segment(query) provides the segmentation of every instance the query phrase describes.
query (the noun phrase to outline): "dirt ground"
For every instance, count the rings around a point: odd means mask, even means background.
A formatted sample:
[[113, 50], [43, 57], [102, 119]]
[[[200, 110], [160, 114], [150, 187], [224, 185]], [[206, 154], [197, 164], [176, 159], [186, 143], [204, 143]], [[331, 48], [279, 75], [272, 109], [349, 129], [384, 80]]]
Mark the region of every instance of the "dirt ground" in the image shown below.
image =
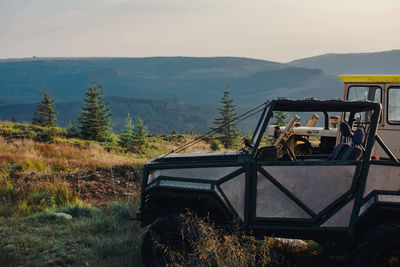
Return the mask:
[[23, 195], [36, 189], [53, 184], [60, 184], [65, 185], [73, 192], [78, 193], [78, 197], [85, 202], [95, 205], [100, 205], [115, 200], [120, 201], [136, 199], [140, 196], [141, 170], [128, 166], [110, 168], [99, 168], [94, 171], [70, 172], [61, 172], [56, 175], [51, 175], [41, 174], [33, 172], [29, 174], [14, 174], [11, 179], [15, 189], [19, 195]]

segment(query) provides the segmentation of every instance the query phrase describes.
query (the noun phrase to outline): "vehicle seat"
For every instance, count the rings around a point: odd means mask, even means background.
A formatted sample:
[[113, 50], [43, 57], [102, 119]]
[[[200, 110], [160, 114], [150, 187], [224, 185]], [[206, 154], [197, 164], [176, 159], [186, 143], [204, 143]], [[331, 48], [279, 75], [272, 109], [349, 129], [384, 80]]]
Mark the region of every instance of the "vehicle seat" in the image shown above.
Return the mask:
[[352, 142], [353, 146], [348, 147], [343, 153], [340, 158], [340, 160], [358, 160], [360, 159], [362, 155], [364, 150], [362, 146], [361, 146], [364, 140], [365, 132], [361, 129], [357, 129], [354, 133], [353, 137], [352, 138]]
[[352, 134], [351, 129], [348, 123], [344, 122], [343, 121], [340, 125], [341, 136], [342, 135], [346, 139], [345, 141], [347, 142], [338, 144], [334, 150], [331, 155], [328, 159], [331, 160], [337, 160], [341, 159], [341, 157], [346, 149], [350, 147], [352, 147], [347, 143], [349, 138], [350, 136], [351, 138]]

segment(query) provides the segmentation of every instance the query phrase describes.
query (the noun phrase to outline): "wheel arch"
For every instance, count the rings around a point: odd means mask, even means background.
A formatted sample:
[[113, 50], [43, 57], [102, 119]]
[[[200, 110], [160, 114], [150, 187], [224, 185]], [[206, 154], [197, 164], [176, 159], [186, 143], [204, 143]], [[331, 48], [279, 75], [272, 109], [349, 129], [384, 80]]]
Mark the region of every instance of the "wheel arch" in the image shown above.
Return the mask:
[[377, 203], [371, 207], [363, 213], [361, 217], [357, 221], [354, 233], [354, 239], [357, 241], [363, 233], [364, 233], [370, 228], [382, 224], [395, 222], [400, 224], [400, 204], [384, 203]]
[[215, 223], [222, 226], [233, 222], [235, 217], [223, 201], [214, 193], [210, 192], [175, 190], [167, 189], [169, 190], [155, 189], [144, 196], [142, 205], [141, 206], [141, 226], [143, 227], [151, 224], [158, 218], [166, 216], [173, 213], [183, 213], [188, 211], [192, 211], [196, 213], [196, 215], [203, 217], [208, 217]]

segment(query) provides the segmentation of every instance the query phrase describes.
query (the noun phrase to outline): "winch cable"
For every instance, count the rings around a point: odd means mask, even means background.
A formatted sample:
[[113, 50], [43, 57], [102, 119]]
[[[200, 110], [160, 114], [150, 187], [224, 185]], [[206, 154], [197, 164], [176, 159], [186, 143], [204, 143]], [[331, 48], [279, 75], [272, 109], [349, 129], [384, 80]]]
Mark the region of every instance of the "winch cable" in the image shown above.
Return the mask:
[[269, 101], [266, 102], [236, 117], [229, 121], [225, 124], [215, 129], [210, 130], [200, 136], [178, 148], [174, 150], [173, 150], [166, 154], [160, 157], [159, 159], [161, 159], [173, 153], [178, 153], [190, 147], [204, 139], [207, 136], [217, 132], [222, 129], [226, 126], [233, 123], [238, 123], [264, 110], [265, 106], [269, 105]]
[[[173, 153], [178, 153], [190, 147], [199, 142], [203, 139], [208, 135], [210, 135], [215, 132], [218, 132], [221, 128], [222, 126], [215, 129], [210, 131], [195, 139], [181, 147], [168, 153], [168, 154]], [[240, 120], [236, 121], [236, 123], [238, 123], [262, 111], [264, 109], [260, 109], [249, 115]], [[234, 122], [233, 120], [229, 122], [228, 122], [224, 125], [223, 126], [228, 125]]]
[[[210, 130], [202, 135], [189, 142], [178, 148], [164, 155], [163, 157], [168, 155], [172, 153], [178, 153], [201, 141], [205, 137], [219, 131], [220, 130], [227, 125], [234, 123], [234, 122], [237, 123], [250, 117], [256, 114], [264, 109], [265, 108], [259, 109], [262, 107], [268, 104], [270, 102], [266, 102], [244, 113], [237, 117], [236, 117], [229, 121], [225, 124], [215, 129]], [[252, 111], [253, 113], [247, 116], [247, 114], [251, 113]], [[243, 118], [244, 116], [246, 116], [247, 117]], [[241, 120], [238, 119], [242, 118]]]

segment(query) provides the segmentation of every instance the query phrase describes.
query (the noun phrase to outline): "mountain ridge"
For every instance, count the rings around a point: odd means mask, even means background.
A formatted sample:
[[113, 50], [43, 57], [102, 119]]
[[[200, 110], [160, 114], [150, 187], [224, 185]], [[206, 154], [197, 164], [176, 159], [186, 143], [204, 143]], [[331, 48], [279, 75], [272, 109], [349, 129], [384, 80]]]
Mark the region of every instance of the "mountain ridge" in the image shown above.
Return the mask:
[[[105, 96], [125, 96], [129, 97], [166, 99], [170, 98], [183, 100], [188, 103], [218, 103], [225, 84], [229, 85], [239, 104], [250, 105], [257, 100], [258, 96], [249, 97], [246, 93], [252, 83], [252, 90], [261, 94], [271, 93], [271, 96], [287, 95], [298, 98], [298, 94], [291, 94], [290, 90], [297, 91], [295, 78], [299, 75], [286, 76], [287, 69], [293, 70], [293, 66], [270, 61], [231, 57], [209, 58], [165, 57], [156, 57], [154, 58], [122, 58], [63, 60], [43, 60], [0, 62], [0, 98], [7, 101], [27, 102], [38, 101], [45, 85], [51, 92], [52, 96], [60, 102], [77, 101], [81, 100], [89, 85], [93, 75], [99, 80], [104, 87]], [[310, 85], [317, 79], [315, 75], [298, 66], [297, 73], [302, 73], [302, 80], [309, 80]], [[273, 78], [279, 82], [271, 87], [269, 79]], [[293, 88], [285, 88], [284, 86], [289, 80]], [[276, 93], [276, 91], [283, 88], [286, 92]], [[319, 79], [327, 78], [320, 72]], [[318, 97], [327, 97], [321, 93]]]
[[400, 74], [400, 49], [395, 49], [386, 51], [358, 53], [331, 53], [298, 59], [287, 63], [298, 67], [311, 68], [317, 68], [322, 70], [327, 74], [333, 75], [346, 74]]

